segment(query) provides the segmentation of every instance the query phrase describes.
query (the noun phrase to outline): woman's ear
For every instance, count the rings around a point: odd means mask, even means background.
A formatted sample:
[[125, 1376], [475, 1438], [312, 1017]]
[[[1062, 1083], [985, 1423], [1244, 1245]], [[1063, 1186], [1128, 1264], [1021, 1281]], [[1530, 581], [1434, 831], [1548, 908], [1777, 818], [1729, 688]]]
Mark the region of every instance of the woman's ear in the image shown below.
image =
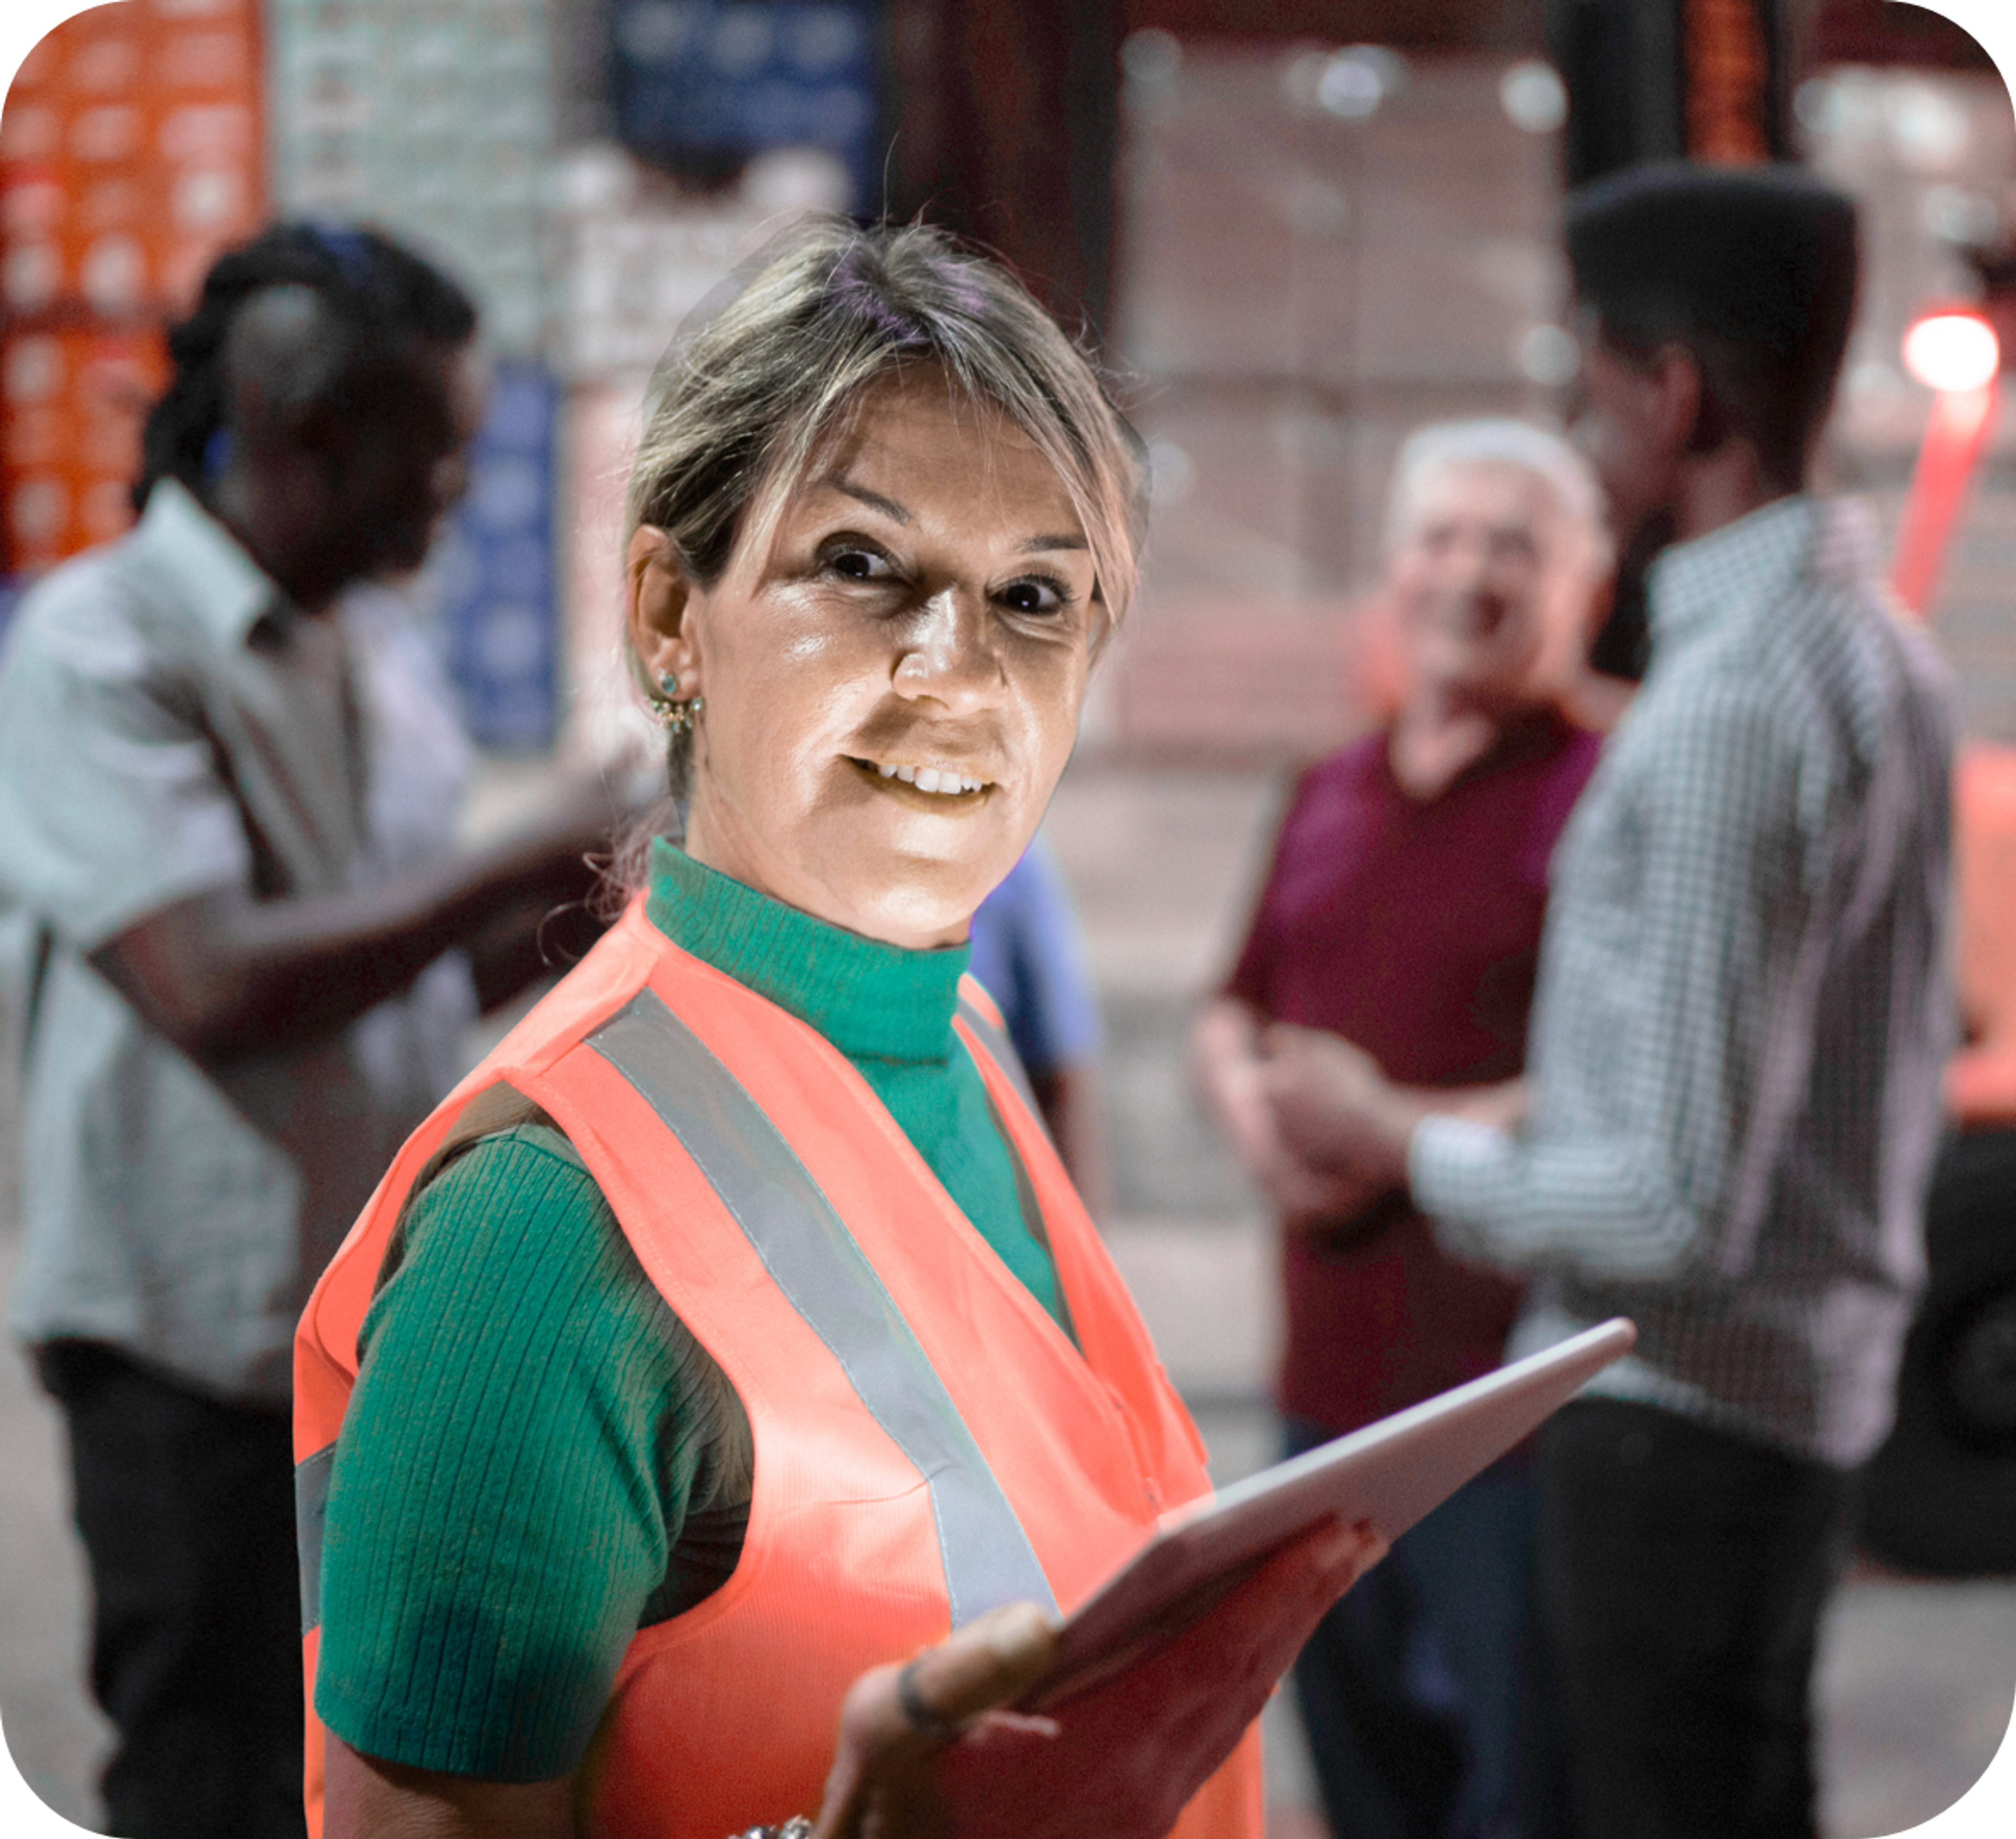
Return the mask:
[[693, 585], [675, 543], [664, 529], [644, 525], [633, 532], [625, 561], [626, 621], [634, 655], [651, 682], [657, 682], [667, 674], [682, 675], [692, 660], [692, 644], [685, 628], [685, 615]]

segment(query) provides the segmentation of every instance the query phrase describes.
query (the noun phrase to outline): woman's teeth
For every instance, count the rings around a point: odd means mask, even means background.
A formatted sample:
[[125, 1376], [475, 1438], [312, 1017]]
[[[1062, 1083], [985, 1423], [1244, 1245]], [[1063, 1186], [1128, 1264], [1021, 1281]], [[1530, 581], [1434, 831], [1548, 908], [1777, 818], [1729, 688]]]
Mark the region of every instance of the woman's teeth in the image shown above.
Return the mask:
[[952, 795], [979, 791], [985, 782], [949, 770], [877, 763], [876, 770], [881, 777], [894, 777], [927, 792]]

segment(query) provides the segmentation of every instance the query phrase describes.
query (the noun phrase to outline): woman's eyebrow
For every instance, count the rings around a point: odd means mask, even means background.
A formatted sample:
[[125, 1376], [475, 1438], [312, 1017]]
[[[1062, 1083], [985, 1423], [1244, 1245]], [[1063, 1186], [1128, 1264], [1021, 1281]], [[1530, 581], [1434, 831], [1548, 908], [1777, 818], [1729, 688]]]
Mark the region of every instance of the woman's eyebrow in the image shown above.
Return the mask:
[[828, 475], [819, 482], [882, 513], [899, 525], [907, 527], [914, 525], [914, 517], [902, 504], [884, 496], [855, 484], [837, 474]]
[[[899, 503], [836, 473], [826, 475], [819, 483], [876, 510], [903, 527], [914, 526], [914, 516]], [[1079, 532], [1037, 535], [1024, 539], [1020, 548], [1024, 554], [1059, 551], [1082, 551], [1089, 549], [1089, 541]]]

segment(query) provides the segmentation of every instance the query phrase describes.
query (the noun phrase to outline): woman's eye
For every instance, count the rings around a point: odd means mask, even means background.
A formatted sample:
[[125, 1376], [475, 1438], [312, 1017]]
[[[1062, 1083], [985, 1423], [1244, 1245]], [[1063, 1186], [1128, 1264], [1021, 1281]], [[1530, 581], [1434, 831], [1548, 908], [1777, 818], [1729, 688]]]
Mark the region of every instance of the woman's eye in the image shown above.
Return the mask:
[[826, 564], [833, 572], [847, 579], [866, 582], [887, 579], [893, 571], [887, 558], [873, 551], [850, 547], [828, 551]]
[[1060, 611], [1068, 603], [1069, 593], [1062, 583], [1047, 577], [1028, 577], [1013, 582], [1000, 590], [998, 597], [1002, 604], [1014, 611], [1023, 613], [1046, 613]]

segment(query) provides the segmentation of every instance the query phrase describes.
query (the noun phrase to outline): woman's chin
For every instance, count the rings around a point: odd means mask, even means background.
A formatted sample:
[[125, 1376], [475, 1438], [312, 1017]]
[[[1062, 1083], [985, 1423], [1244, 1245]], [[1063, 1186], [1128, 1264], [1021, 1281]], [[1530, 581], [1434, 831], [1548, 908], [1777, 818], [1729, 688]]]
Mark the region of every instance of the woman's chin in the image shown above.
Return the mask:
[[895, 812], [884, 812], [882, 822], [847, 824], [844, 835], [829, 833], [820, 862], [808, 864], [808, 882], [815, 885], [830, 910], [820, 914], [867, 936], [911, 949], [963, 942], [972, 912], [1014, 867], [1030, 840], [1018, 827], [1001, 824], [999, 813], [974, 813], [980, 823], [916, 822]]
[[847, 918], [837, 921], [860, 936], [905, 950], [920, 950], [941, 949], [964, 943], [969, 933], [972, 909], [949, 908], [934, 903], [891, 907], [886, 902], [869, 910], [855, 909]]
[[871, 880], [854, 864], [844, 881], [824, 885], [829, 909], [819, 915], [861, 935], [907, 949], [931, 949], [964, 943], [972, 913], [1013, 865], [1013, 856], [996, 874], [971, 864], [902, 858], [887, 864], [887, 874]]

